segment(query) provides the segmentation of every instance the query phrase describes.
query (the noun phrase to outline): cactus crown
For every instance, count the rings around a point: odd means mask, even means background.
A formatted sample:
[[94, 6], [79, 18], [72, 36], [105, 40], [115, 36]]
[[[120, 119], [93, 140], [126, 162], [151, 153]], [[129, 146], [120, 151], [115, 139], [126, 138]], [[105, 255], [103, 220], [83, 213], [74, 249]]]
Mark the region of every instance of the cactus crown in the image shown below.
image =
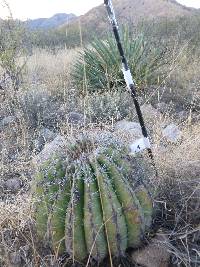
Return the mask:
[[48, 239], [53, 250], [59, 254], [67, 253], [74, 259], [78, 261], [83, 261], [89, 256], [97, 262], [101, 262], [107, 255], [118, 256], [123, 256], [127, 247], [135, 247], [139, 246], [146, 230], [151, 225], [152, 209], [152, 202], [148, 192], [144, 186], [136, 181], [130, 183], [129, 179], [132, 177], [132, 173], [137, 171], [131, 165], [127, 157], [127, 153], [126, 149], [118, 144], [111, 144], [110, 146], [100, 147], [89, 139], [83, 138], [68, 147], [66, 158], [54, 158], [46, 162], [37, 176], [35, 189], [36, 201], [36, 212], [35, 217], [37, 230], [39, 237]]

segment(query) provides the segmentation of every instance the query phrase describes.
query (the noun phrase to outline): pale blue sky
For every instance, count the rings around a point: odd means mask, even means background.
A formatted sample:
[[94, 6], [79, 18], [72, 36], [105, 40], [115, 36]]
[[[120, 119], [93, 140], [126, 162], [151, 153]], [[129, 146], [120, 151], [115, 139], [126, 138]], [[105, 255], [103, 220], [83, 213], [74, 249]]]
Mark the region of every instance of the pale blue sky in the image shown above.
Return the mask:
[[200, 8], [200, 0], [177, 0], [178, 2], [184, 5], [191, 7]]
[[[10, 6], [13, 13], [13, 17], [21, 19], [45, 17], [49, 17], [57, 13], [75, 13], [76, 15], [80, 15], [85, 13], [93, 7], [103, 3], [103, 0], [7, 0]], [[198, 8], [200, 8], [200, 0], [177, 0], [182, 4]], [[0, 17], [6, 17], [8, 14], [7, 10], [2, 5], [4, 0], [0, 0]]]

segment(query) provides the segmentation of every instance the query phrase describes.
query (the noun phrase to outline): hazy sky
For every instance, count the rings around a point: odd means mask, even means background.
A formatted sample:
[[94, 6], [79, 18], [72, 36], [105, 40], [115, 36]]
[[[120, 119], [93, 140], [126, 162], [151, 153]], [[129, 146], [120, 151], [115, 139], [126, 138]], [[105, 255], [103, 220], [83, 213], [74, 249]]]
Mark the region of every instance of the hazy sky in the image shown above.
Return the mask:
[[[49, 17], [57, 13], [75, 13], [76, 15], [80, 15], [85, 13], [91, 8], [100, 4], [104, 2], [103, 0], [7, 0], [13, 13], [13, 17], [16, 18], [25, 19], [30, 18]], [[177, 0], [182, 4], [195, 7], [200, 9], [200, 0]], [[4, 0], [0, 0], [0, 17], [4, 17], [8, 15], [7, 9], [3, 7], [2, 2], [3, 4]]]

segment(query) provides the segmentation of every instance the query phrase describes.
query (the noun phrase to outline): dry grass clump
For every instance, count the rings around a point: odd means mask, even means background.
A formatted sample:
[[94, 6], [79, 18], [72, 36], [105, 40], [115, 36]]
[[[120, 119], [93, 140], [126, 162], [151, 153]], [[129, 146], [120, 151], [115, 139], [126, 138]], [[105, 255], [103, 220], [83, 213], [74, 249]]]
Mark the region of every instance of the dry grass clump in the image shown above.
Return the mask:
[[167, 179], [162, 185], [160, 189], [161, 191], [157, 199], [160, 205], [160, 214], [156, 218], [155, 222], [157, 226], [166, 231], [169, 240], [166, 247], [171, 254], [172, 260], [175, 266], [199, 266], [200, 262], [200, 252], [199, 248], [200, 242], [200, 224], [199, 226], [200, 218], [199, 214], [200, 206], [200, 186], [199, 179], [193, 180], [187, 180]]
[[[87, 126], [73, 128], [67, 121], [61, 121], [59, 127], [56, 128], [56, 134], [63, 134], [72, 135], [74, 131], [82, 132], [86, 130], [99, 134], [107, 131], [112, 134], [114, 122], [125, 118], [136, 121], [134, 106], [127, 92], [117, 91], [113, 93], [107, 92], [101, 95], [92, 95], [82, 99], [71, 86], [70, 75], [69, 76], [71, 65], [79, 50], [62, 50], [55, 54], [42, 50], [36, 50], [27, 63], [27, 71], [23, 87], [14, 96], [9, 90], [0, 96], [0, 119], [9, 116], [14, 116], [15, 120], [0, 132], [0, 171], [3, 178], [10, 173], [20, 173], [26, 184], [29, 184], [29, 179], [32, 173], [30, 159], [35, 156], [31, 146], [41, 126], [50, 127], [51, 116], [57, 115], [59, 109], [62, 104], [66, 107], [66, 113], [72, 111], [82, 112], [88, 119]], [[153, 182], [158, 191], [155, 201], [158, 211], [155, 221], [155, 228], [166, 231], [169, 241], [164, 244], [171, 253], [174, 266], [195, 267], [200, 266], [200, 170], [200, 125], [191, 125], [189, 120], [184, 124], [179, 125], [182, 132], [182, 138], [175, 144], [171, 144], [162, 137], [161, 129], [172, 121], [168, 113], [162, 114], [147, 105], [143, 107], [144, 116], [151, 131], [154, 144], [154, 154], [159, 176]], [[28, 266], [32, 267], [47, 266], [63, 266], [63, 262], [58, 259], [48, 248], [48, 244], [39, 244], [36, 237], [32, 217], [32, 200], [27, 190], [23, 190], [16, 194], [6, 198], [0, 202], [0, 266]], [[175, 82], [171, 90], [170, 99], [177, 95], [176, 87], [184, 91], [195, 91], [195, 111], [199, 111], [198, 89], [200, 78], [198, 64], [198, 59], [189, 65], [183, 62], [181, 66], [175, 70], [169, 78]], [[130, 136], [122, 136], [124, 141]], [[165, 90], [170, 90], [167, 86]], [[185, 62], [188, 62], [186, 57]]]
[[70, 75], [71, 65], [80, 49], [64, 49], [56, 52], [54, 54], [48, 51], [44, 50], [35, 50], [33, 54], [30, 57], [27, 63], [27, 75], [26, 73], [27, 81], [26, 80], [28, 87], [32, 84], [39, 85], [45, 85], [51, 93], [55, 94], [59, 94], [66, 95], [69, 87], [70, 81]]
[[[200, 104], [199, 89], [200, 91], [200, 72], [198, 67], [200, 62], [200, 61], [199, 57], [195, 57], [192, 61], [188, 59], [189, 55], [183, 55], [182, 60], [180, 63], [172, 73], [167, 81], [168, 89], [169, 90], [173, 100], [180, 109], [181, 106], [186, 109], [199, 110]], [[168, 95], [168, 100], [170, 99]]]
[[[200, 128], [198, 124], [193, 126], [187, 126], [183, 127], [182, 140], [176, 144], [169, 144], [165, 147], [157, 149], [154, 152], [159, 175], [158, 180], [153, 181], [154, 185], [159, 188], [159, 193], [156, 197], [155, 202], [158, 211], [154, 224], [155, 228], [165, 232], [167, 237], [167, 241], [163, 243], [167, 250], [171, 253], [172, 257], [173, 266], [188, 266], [195, 267], [199, 265], [200, 261], [199, 250], [200, 242], [200, 218], [199, 214], [200, 206], [200, 142], [199, 144]], [[11, 261], [18, 259], [21, 265], [18, 266], [64, 266], [63, 261], [71, 265], [67, 258], [59, 259], [48, 248], [47, 244], [39, 244], [34, 229], [34, 222], [32, 219], [32, 204], [30, 195], [26, 194], [16, 196], [15, 203], [0, 203], [0, 232], [1, 244], [0, 253], [3, 266], [12, 266]], [[91, 125], [88, 130], [93, 131], [109, 133], [113, 129], [109, 125], [105, 125], [105, 130], [98, 126], [96, 129]]]
[[26, 194], [22, 195], [19, 194], [16, 198], [14, 203], [11, 202], [11, 203], [0, 202], [0, 229], [3, 230], [3, 227], [6, 226], [6, 225], [8, 221], [12, 222], [13, 226], [15, 225], [24, 226], [25, 222], [30, 218], [31, 212], [31, 201], [30, 194]]
[[30, 142], [30, 137], [26, 128], [25, 125], [22, 125], [21, 122], [16, 120], [17, 121], [14, 121], [5, 127], [0, 134], [0, 139], [1, 147], [0, 151], [1, 163], [2, 170], [4, 167], [3, 163], [4, 164], [14, 162], [19, 159], [23, 157], [26, 162], [30, 156], [29, 146]]
[[170, 242], [168, 244], [168, 249], [171, 253], [174, 266], [199, 266], [200, 262], [200, 191], [200, 129], [199, 125], [194, 126], [188, 126], [183, 130], [182, 141], [178, 144], [174, 145], [170, 145], [165, 149], [155, 152], [156, 162], [159, 172], [159, 193], [155, 202], [159, 204], [159, 212], [155, 222], [157, 226], [167, 230]]
[[[197, 123], [197, 125], [182, 125], [182, 138], [178, 144], [171, 144], [164, 148], [160, 148], [155, 150], [155, 155], [158, 167], [162, 172], [162, 176], [165, 177], [164, 171], [167, 170], [173, 172], [172, 178], [173, 177], [184, 179], [191, 179], [200, 177], [200, 127]], [[164, 140], [163, 136], [161, 140]]]
[[[20, 266], [20, 262], [22, 265], [21, 256], [22, 254], [24, 258], [25, 259], [26, 254], [23, 254], [27, 250], [33, 245], [31, 238], [30, 240], [30, 235], [26, 236], [25, 234], [28, 230], [27, 228], [31, 219], [31, 203], [29, 195], [18, 195], [15, 199], [14, 203], [10, 203], [0, 202], [0, 266]], [[26, 261], [28, 261], [27, 257]]]
[[31, 267], [39, 267], [43, 266], [48, 267], [63, 266], [62, 259], [58, 259], [57, 256], [52, 253], [48, 247], [48, 244], [44, 244], [39, 241], [36, 234], [33, 217], [34, 204], [32, 200], [32, 195], [29, 193], [25, 194], [20, 194], [14, 198], [14, 201], [6, 203], [7, 202], [0, 202], [0, 266], [9, 267], [13, 266], [14, 267], [30, 266]]

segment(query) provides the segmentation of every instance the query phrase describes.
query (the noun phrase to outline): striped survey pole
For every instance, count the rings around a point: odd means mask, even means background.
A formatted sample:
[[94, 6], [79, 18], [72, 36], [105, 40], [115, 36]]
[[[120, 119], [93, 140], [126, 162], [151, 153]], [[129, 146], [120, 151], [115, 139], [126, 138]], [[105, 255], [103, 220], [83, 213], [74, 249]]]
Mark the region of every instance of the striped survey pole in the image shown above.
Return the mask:
[[127, 87], [130, 91], [131, 95], [133, 99], [136, 110], [140, 125], [142, 130], [143, 138], [142, 138], [138, 140], [130, 146], [131, 150], [131, 152], [138, 152], [147, 149], [149, 156], [152, 160], [153, 165], [155, 166], [153, 154], [151, 149], [151, 145], [149, 139], [147, 130], [144, 121], [140, 106], [138, 101], [136, 92], [135, 88], [135, 84], [132, 77], [128, 63], [126, 59], [123, 47], [121, 42], [119, 33], [118, 29], [118, 25], [115, 14], [113, 6], [111, 0], [104, 0], [104, 3], [106, 7], [108, 14], [109, 19], [112, 26], [113, 31], [116, 41], [119, 52], [121, 57], [122, 65], [122, 69]]

